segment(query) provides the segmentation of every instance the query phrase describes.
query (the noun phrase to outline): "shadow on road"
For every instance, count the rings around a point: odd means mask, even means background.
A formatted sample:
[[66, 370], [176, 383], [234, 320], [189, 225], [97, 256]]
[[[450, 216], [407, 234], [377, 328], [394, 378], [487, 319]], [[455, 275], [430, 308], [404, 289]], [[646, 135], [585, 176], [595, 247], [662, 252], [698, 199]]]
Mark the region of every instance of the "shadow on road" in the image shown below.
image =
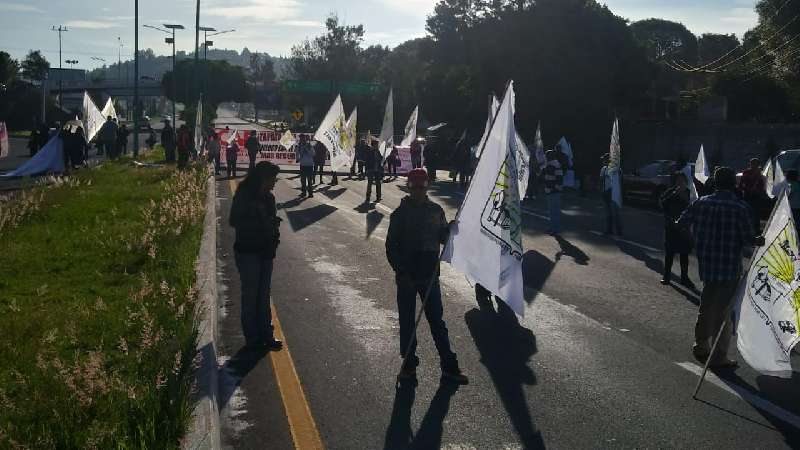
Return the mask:
[[460, 386], [449, 383], [442, 383], [437, 390], [421, 423], [415, 437], [411, 427], [411, 415], [416, 392], [417, 382], [401, 382], [396, 389], [391, 420], [387, 428], [384, 445], [384, 450], [417, 449], [437, 449], [441, 447], [444, 421], [449, 411], [451, 399]]
[[332, 200], [335, 199], [344, 193], [348, 189], [342, 188], [333, 189], [332, 186], [326, 186], [317, 190], [317, 191], [321, 193], [327, 197]]
[[366, 234], [365, 239], [368, 240], [371, 236], [374, 231], [381, 222], [385, 216], [381, 213], [376, 210], [373, 210], [366, 214]]
[[[524, 284], [527, 287], [538, 291], [542, 288], [554, 269], [555, 263], [542, 254], [535, 250], [529, 250], [523, 256], [522, 269]], [[526, 295], [526, 301], [529, 303], [533, 300]]]
[[560, 236], [555, 237], [561, 249], [555, 256], [555, 261], [558, 262], [562, 256], [567, 256], [572, 258], [578, 265], [588, 265], [590, 258], [588, 255], [579, 248]]
[[323, 219], [337, 210], [335, 207], [325, 204], [319, 205], [302, 210], [287, 211], [286, 214], [292, 230], [296, 232]]
[[219, 386], [218, 409], [221, 411], [227, 406], [236, 389], [249, 372], [254, 369], [259, 362], [266, 354], [267, 350], [253, 350], [243, 347], [219, 369]]
[[663, 274], [664, 267], [663, 262], [660, 258], [655, 258], [651, 256], [645, 251], [633, 245], [618, 241], [614, 241], [622, 252], [644, 263], [647, 268], [655, 272], [660, 276]]
[[521, 326], [514, 312], [502, 302], [497, 302], [496, 310], [491, 300], [479, 300], [479, 309], [474, 309], [466, 313], [465, 320], [480, 355], [481, 362], [485, 365], [522, 445], [526, 449], [544, 449], [545, 445], [540, 431], [535, 428], [523, 386], [531, 386], [537, 383], [536, 376], [527, 363], [537, 351], [536, 339], [533, 332]]
[[701, 305], [700, 304], [700, 298], [697, 292], [693, 291], [675, 283], [672, 283], [670, 286], [677, 292], [683, 296], [687, 301], [697, 306]]

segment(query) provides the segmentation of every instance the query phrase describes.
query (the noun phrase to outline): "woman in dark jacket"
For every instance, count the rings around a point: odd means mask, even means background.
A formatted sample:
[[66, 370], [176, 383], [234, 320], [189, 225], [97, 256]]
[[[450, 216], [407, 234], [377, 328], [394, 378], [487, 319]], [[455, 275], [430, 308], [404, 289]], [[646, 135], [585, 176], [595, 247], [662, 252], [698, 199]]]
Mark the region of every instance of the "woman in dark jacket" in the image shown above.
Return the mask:
[[277, 165], [265, 161], [257, 164], [240, 184], [233, 198], [229, 222], [235, 230], [235, 259], [241, 282], [241, 321], [247, 347], [276, 350], [282, 348], [282, 343], [274, 338], [271, 317], [270, 292], [273, 263], [279, 241], [279, 232], [280, 220], [277, 216], [275, 199], [271, 191], [275, 185], [279, 169]]
[[673, 176], [673, 186], [660, 197], [660, 204], [664, 213], [665, 225], [665, 247], [664, 272], [661, 283], [666, 285], [671, 283], [672, 266], [675, 254], [680, 254], [681, 284], [691, 289], [695, 288], [688, 276], [688, 256], [692, 249], [692, 240], [688, 232], [675, 224], [678, 219], [690, 204], [690, 196], [686, 176], [681, 172], [676, 172]]

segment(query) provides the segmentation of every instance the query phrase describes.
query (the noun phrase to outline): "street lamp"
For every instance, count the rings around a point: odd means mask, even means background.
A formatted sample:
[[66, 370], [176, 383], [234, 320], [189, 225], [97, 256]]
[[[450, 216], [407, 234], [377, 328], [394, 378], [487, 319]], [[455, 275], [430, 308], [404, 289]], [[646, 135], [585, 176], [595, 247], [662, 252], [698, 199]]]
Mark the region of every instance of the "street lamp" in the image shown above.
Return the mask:
[[172, 107], [172, 112], [173, 126], [176, 125], [176, 109], [175, 105], [176, 87], [176, 74], [175, 69], [176, 63], [175, 40], [175, 30], [181, 30], [186, 28], [184, 26], [177, 24], [164, 24], [163, 26], [169, 30], [162, 29], [154, 26], [147, 25], [143, 25], [143, 27], [154, 29], [172, 35], [164, 39], [167, 44], [172, 44], [172, 54], [173, 52], [172, 61], [172, 88], [173, 92]]
[[64, 62], [72, 66], [76, 65], [80, 62], [77, 60], [65, 60]]

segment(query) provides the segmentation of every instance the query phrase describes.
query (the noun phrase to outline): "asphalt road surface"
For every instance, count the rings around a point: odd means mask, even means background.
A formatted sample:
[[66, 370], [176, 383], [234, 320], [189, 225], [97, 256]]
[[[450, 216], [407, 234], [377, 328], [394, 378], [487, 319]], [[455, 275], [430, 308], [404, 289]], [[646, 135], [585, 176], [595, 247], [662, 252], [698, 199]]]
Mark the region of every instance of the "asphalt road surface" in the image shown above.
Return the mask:
[[[419, 333], [419, 385], [396, 387], [395, 378], [400, 362], [394, 280], [385, 256], [384, 242], [390, 213], [404, 196], [402, 178], [384, 185], [382, 203], [362, 206], [367, 182], [341, 178], [338, 186], [322, 185], [312, 199], [299, 200], [299, 180], [295, 174], [282, 174], [275, 191], [284, 224], [273, 276], [272, 301], [286, 346], [281, 352], [257, 353], [244, 350], [239, 321], [239, 281], [233, 258], [233, 232], [227, 223], [232, 190], [238, 181], [219, 178], [219, 252], [221, 291], [221, 399], [224, 447], [233, 448], [430, 449], [733, 448], [798, 448], [800, 441], [800, 376], [787, 381], [761, 376], [747, 368], [710, 374], [696, 401], [691, 397], [701, 369], [690, 355], [699, 293], [660, 284], [662, 220], [658, 213], [624, 208], [625, 239], [603, 238], [603, 208], [600, 200], [566, 195], [563, 237], [547, 236], [543, 199], [526, 205], [523, 267], [528, 305], [523, 319], [496, 305], [480, 307], [466, 278], [443, 263], [441, 277], [447, 326], [461, 366], [470, 379], [468, 386], [441, 385], [437, 356], [424, 318]], [[464, 192], [448, 180], [435, 183], [430, 195], [453, 219]], [[692, 259], [693, 279], [697, 284], [696, 261]]]

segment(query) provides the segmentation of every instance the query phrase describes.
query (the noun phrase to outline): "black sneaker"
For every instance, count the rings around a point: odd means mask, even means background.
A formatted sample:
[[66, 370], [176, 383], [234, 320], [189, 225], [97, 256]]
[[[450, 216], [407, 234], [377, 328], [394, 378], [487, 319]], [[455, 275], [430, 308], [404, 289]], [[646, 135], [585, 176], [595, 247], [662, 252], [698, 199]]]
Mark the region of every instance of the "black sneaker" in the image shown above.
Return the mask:
[[461, 385], [465, 385], [469, 384], [468, 378], [464, 375], [460, 369], [456, 368], [456, 369], [443, 370], [441, 378], [441, 382], [450, 382]]

